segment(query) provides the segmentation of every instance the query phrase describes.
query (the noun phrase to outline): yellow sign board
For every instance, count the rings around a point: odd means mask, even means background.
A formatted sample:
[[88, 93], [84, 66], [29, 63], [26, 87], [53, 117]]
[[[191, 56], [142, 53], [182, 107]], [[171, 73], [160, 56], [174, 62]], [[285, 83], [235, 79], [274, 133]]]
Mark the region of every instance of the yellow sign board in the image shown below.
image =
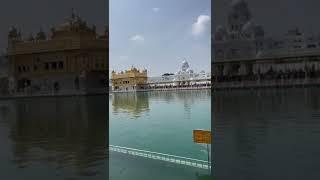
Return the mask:
[[211, 144], [211, 131], [201, 130], [193, 130], [193, 139], [195, 143]]

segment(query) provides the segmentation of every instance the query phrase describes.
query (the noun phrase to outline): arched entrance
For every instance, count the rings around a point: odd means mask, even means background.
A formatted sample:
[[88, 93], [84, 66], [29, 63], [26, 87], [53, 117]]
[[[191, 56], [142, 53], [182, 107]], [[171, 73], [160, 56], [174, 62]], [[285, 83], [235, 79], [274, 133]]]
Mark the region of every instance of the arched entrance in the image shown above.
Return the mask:
[[59, 91], [60, 87], [59, 83], [58, 82], [54, 82], [54, 89], [55, 91]]
[[31, 80], [30, 80], [26, 78], [21, 78], [23, 79], [18, 80], [18, 85], [17, 83], [18, 86], [17, 87], [19, 91], [23, 90], [28, 87], [31, 86]]

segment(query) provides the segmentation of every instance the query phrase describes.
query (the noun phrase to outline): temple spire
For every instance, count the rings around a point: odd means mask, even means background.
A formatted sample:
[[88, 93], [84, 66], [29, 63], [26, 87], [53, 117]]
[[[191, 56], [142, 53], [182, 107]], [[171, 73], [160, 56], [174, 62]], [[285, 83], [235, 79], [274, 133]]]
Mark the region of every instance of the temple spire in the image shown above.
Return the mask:
[[75, 12], [74, 7], [73, 9], [72, 7], [72, 11], [71, 18], [74, 19], [75, 19], [75, 15], [76, 17]]

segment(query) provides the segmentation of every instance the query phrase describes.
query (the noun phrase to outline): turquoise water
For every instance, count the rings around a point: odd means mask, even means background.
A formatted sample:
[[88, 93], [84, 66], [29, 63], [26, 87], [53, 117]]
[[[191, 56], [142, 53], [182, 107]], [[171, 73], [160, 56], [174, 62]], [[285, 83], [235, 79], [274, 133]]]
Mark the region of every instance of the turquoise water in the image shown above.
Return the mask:
[[211, 126], [211, 90], [199, 90], [189, 91], [148, 92], [126, 93], [117, 93], [110, 95], [109, 102], [109, 114], [110, 118], [109, 127], [110, 131], [109, 141], [111, 145], [115, 145], [175, 155], [204, 160], [207, 160], [207, 146], [193, 143], [193, 129], [203, 129], [210, 130]]

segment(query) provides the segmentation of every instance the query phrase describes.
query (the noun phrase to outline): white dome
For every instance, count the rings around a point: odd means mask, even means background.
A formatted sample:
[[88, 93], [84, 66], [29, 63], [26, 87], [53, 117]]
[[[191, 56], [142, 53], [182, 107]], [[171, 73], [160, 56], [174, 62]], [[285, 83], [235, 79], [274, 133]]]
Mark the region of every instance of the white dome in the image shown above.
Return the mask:
[[187, 61], [185, 59], [182, 63], [181, 68], [182, 71], [186, 71], [189, 67], [189, 65]]
[[245, 32], [249, 33], [253, 31], [254, 27], [254, 23], [253, 25], [252, 21], [248, 21], [242, 28], [242, 31]]
[[194, 71], [193, 70], [188, 68], [186, 71], [187, 73], [192, 74], [193, 74]]

